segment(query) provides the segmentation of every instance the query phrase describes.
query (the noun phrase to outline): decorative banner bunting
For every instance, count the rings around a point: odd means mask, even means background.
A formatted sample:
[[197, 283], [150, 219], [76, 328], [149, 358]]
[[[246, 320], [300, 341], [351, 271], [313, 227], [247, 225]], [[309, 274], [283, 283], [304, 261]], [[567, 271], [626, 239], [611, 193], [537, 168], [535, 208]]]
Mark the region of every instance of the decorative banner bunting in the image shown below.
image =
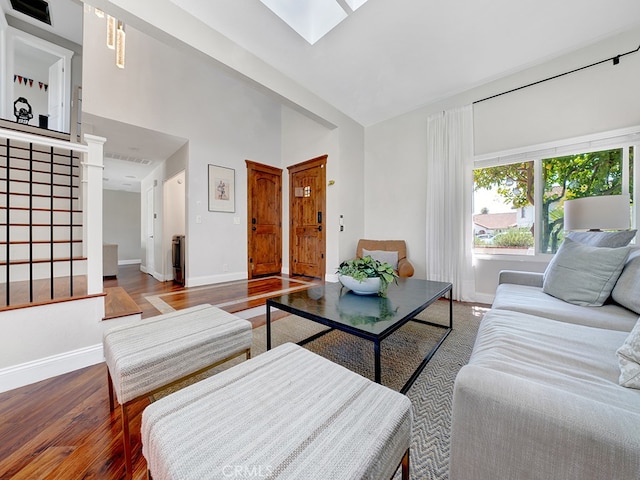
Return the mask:
[[[34, 80], [23, 76], [14, 74], [14, 84], [17, 80], [18, 84], [23, 84], [26, 86], [28, 85], [31, 89], [33, 86]], [[47, 84], [43, 82], [37, 82], [41, 91], [44, 86], [45, 93], [47, 90], [48, 92], [48, 84]]]

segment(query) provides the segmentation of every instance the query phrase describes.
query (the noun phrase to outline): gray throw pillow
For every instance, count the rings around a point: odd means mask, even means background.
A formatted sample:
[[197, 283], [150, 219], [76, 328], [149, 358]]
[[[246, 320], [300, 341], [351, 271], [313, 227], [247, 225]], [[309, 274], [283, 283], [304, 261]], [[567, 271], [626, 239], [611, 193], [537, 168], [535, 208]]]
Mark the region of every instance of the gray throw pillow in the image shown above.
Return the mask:
[[583, 244], [592, 246], [617, 248], [620, 247], [627, 246], [636, 235], [637, 230], [622, 230], [620, 231], [588, 231], [582, 232], [574, 231], [569, 233], [566, 237]]
[[636, 324], [623, 344], [617, 351], [618, 360], [621, 373], [619, 379], [619, 384], [625, 387], [640, 389], [640, 319]]
[[612, 292], [612, 297], [614, 301], [640, 315], [640, 250], [634, 250], [625, 265], [622, 272], [615, 285]]
[[363, 248], [362, 256], [370, 256], [374, 259], [380, 262], [390, 264], [395, 271], [398, 267], [398, 251], [390, 251], [376, 250], [370, 251]]
[[629, 253], [629, 247], [612, 248], [604, 247], [594, 247], [578, 243], [567, 237], [545, 271], [543, 279], [543, 292], [573, 304], [585, 306], [602, 306], [609, 296], [622, 270]]

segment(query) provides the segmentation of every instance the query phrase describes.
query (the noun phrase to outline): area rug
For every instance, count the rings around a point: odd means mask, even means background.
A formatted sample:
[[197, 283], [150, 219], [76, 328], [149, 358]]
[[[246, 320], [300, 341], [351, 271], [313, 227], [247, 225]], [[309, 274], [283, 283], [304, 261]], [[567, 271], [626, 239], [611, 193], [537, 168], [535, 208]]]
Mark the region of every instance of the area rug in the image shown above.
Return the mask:
[[[430, 480], [448, 480], [448, 471], [453, 383], [460, 368], [468, 362], [481, 318], [488, 308], [454, 301], [454, 328], [407, 393], [413, 405], [414, 421], [410, 454], [411, 462], [411, 479]], [[424, 357], [443, 334], [442, 329], [410, 321], [381, 343], [382, 384], [399, 391]], [[309, 349], [368, 378], [373, 379], [374, 360], [373, 343], [341, 332], [333, 331], [305, 345]], [[298, 342], [327, 328], [296, 316], [290, 315], [272, 323], [272, 343], [274, 347], [286, 342]], [[418, 315], [419, 319], [443, 325], [448, 324], [449, 302], [441, 300], [436, 302]], [[252, 357], [266, 351], [266, 326], [253, 329]], [[215, 373], [242, 361], [240, 357], [210, 371], [207, 375]], [[156, 399], [171, 392], [167, 391], [156, 395]], [[400, 479], [399, 471], [395, 478]]]

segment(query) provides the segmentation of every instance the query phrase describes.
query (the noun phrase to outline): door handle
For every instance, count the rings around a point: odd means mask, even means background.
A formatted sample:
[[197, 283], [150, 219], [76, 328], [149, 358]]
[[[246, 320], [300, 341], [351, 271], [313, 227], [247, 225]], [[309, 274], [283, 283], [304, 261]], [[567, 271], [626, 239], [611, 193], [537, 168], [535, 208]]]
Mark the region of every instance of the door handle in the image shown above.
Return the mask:
[[322, 225], [319, 225], [318, 227], [318, 231], [322, 231]]
[[322, 212], [320, 211], [318, 211], [317, 216], [317, 223], [321, 224], [322, 222]]
[[254, 225], [252, 228], [252, 231], [256, 231], [257, 229], [256, 225], [255, 227]]

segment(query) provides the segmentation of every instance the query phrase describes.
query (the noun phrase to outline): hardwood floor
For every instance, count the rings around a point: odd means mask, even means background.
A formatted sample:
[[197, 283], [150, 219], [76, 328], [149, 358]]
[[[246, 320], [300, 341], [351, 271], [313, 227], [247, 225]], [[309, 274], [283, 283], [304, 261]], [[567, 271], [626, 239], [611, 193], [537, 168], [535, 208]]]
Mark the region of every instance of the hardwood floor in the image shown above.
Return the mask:
[[[237, 281], [219, 284], [188, 288], [184, 288], [172, 282], [159, 282], [151, 276], [140, 272], [137, 265], [119, 267], [118, 278], [106, 279], [103, 283], [105, 288], [112, 287], [123, 287], [142, 311], [142, 318], [153, 316], [173, 310], [178, 310], [205, 303], [213, 305], [232, 313], [263, 306], [268, 296], [272, 296], [277, 292], [293, 291], [307, 288], [318, 282], [311, 279], [285, 276], [272, 276], [251, 280]], [[261, 315], [252, 320], [259, 323]]]
[[[103, 363], [0, 394], [0, 479], [108, 479], [126, 479], [121, 434], [120, 409], [109, 412], [106, 365]], [[282, 290], [308, 288], [313, 280], [278, 277], [236, 282], [214, 286], [185, 289], [171, 282], [158, 282], [150, 276], [140, 273], [137, 265], [120, 267], [117, 279], [104, 280], [104, 287], [123, 287], [141, 309], [144, 318], [161, 313], [157, 307], [180, 309], [201, 303], [216, 304], [231, 312], [263, 305], [269, 295]], [[141, 413], [149, 401], [144, 399], [131, 406], [129, 410], [134, 472], [133, 480], [146, 479], [146, 463], [141, 453], [140, 432]], [[250, 319], [255, 326], [264, 322], [264, 314]]]

